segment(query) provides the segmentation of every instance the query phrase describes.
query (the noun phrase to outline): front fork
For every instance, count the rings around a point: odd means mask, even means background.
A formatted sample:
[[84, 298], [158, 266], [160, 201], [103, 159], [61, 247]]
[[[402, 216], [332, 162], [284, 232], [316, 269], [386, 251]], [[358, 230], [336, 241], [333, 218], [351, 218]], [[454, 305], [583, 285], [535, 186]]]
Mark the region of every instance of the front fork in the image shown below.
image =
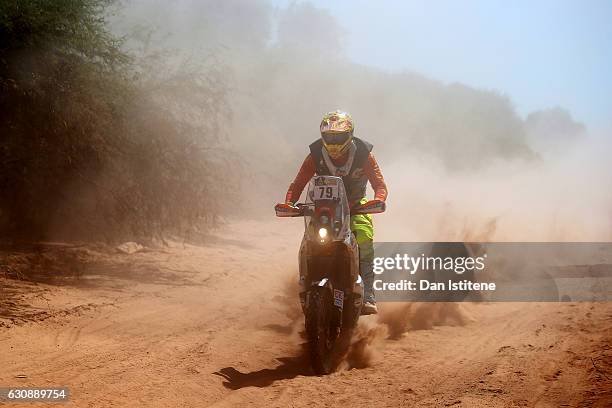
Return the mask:
[[326, 278], [311, 283], [309, 290], [305, 287], [304, 277], [300, 275], [300, 287], [299, 293], [300, 301], [303, 313], [306, 314], [309, 306], [310, 296], [313, 290], [323, 290], [328, 291], [329, 296], [327, 298], [333, 300], [332, 315], [339, 328], [345, 325], [353, 327], [356, 323], [361, 313], [361, 309], [364, 299], [364, 282], [360, 275], [357, 275], [357, 279], [354, 284], [353, 290], [349, 293], [345, 291], [333, 288], [330, 281]]

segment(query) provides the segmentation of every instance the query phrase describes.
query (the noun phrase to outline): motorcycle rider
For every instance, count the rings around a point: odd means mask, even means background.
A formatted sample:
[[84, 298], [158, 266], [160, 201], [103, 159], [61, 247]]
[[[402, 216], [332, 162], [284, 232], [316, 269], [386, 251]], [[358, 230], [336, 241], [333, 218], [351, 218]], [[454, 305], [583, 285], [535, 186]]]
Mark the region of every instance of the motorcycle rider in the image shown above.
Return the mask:
[[[298, 200], [305, 186], [314, 175], [325, 175], [342, 177], [347, 193], [351, 208], [361, 205], [369, 205], [376, 201], [385, 201], [387, 197], [387, 188], [378, 164], [371, 152], [373, 145], [359, 138], [353, 136], [354, 130], [354, 123], [352, 117], [346, 112], [337, 110], [325, 114], [320, 125], [321, 138], [309, 145], [310, 152], [304, 161], [296, 177], [287, 192], [284, 206], [293, 207]], [[355, 235], [359, 247], [360, 257], [360, 273], [364, 282], [364, 303], [362, 309], [362, 314], [376, 314], [377, 310], [373, 288], [374, 275], [373, 270], [374, 251], [373, 246], [373, 229], [372, 216], [368, 214], [351, 215], [351, 229]], [[369, 202], [365, 197], [368, 180], [374, 189], [375, 199]]]

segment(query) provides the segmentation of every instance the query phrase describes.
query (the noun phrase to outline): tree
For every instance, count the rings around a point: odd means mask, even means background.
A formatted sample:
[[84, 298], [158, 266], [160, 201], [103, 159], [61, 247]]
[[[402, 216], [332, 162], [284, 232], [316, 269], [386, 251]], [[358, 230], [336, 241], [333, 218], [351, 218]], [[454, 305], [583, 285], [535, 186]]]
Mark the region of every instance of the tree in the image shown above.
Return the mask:
[[[208, 80], [208, 72], [192, 72], [187, 79], [200, 96], [198, 100], [207, 117], [196, 125], [178, 111], [180, 107], [149, 89], [144, 89], [144, 73], [121, 48], [121, 42], [106, 30], [106, 12], [113, 2], [109, 0], [17, 0], [3, 3], [0, 9], [0, 187], [5, 194], [0, 202], [0, 230], [5, 236], [37, 239], [53, 237], [99, 239], [149, 238], [190, 227], [200, 220], [218, 215], [220, 195], [212, 194], [211, 180], [223, 163], [213, 163], [212, 147], [219, 136], [217, 123], [225, 114], [223, 81]], [[182, 81], [174, 77], [174, 86]]]

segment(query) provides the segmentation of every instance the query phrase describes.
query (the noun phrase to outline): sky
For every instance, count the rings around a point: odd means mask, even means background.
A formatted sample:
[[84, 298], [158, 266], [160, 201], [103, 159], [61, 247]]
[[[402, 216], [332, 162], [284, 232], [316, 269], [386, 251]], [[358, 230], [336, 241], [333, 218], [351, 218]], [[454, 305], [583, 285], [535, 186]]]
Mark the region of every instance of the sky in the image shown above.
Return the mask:
[[[505, 0], [436, 0], [424, 1], [402, 0], [309, 0], [316, 6], [330, 11], [339, 21], [345, 32], [344, 43], [348, 57], [355, 62], [392, 71], [413, 71], [447, 83], [458, 82], [482, 89], [496, 90], [509, 96], [519, 113], [524, 116], [535, 110], [559, 106], [567, 108], [575, 118], [591, 128], [612, 128], [612, 0]], [[273, 4], [284, 7], [296, 0], [272, 0]]]

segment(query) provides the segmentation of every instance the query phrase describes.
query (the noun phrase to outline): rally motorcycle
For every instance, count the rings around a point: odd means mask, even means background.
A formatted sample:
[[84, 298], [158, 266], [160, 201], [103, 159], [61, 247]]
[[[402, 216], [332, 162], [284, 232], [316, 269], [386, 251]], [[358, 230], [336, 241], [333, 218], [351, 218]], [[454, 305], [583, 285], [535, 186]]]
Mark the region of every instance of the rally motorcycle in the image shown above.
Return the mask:
[[346, 192], [342, 178], [330, 176], [315, 176], [309, 183], [305, 202], [293, 207], [276, 205], [276, 215], [280, 217], [305, 217], [305, 230], [299, 252], [299, 298], [305, 318], [305, 328], [313, 370], [318, 375], [328, 374], [334, 371], [348, 349], [353, 329], [357, 324], [363, 302], [364, 286], [359, 271], [359, 248], [350, 227], [350, 216], [357, 214], [379, 213], [385, 210], [384, 202], [378, 202], [373, 205], [366, 204], [350, 209]]

